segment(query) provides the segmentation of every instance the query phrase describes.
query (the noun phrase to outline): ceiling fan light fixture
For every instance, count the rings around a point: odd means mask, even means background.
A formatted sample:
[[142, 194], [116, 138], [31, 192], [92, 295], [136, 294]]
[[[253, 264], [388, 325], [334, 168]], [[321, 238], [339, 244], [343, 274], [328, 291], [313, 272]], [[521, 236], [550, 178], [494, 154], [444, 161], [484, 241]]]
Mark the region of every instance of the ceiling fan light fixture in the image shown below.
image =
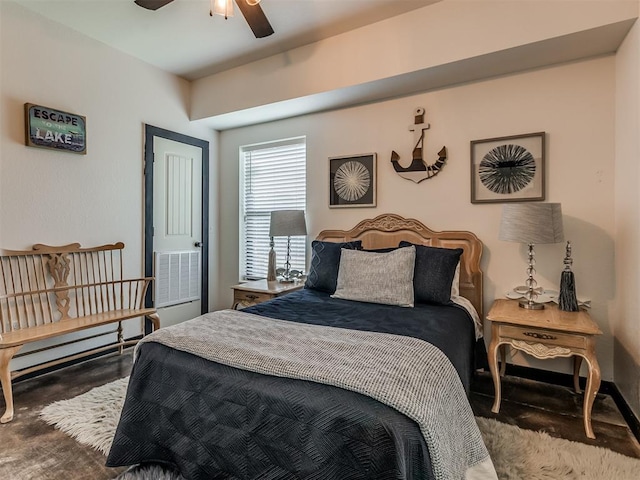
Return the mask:
[[260, 3], [261, 0], [246, 0], [246, 3], [251, 6], [254, 6]]
[[217, 15], [224, 16], [226, 20], [229, 17], [233, 17], [233, 0], [211, 0], [211, 8], [210, 13], [213, 17], [213, 15]]

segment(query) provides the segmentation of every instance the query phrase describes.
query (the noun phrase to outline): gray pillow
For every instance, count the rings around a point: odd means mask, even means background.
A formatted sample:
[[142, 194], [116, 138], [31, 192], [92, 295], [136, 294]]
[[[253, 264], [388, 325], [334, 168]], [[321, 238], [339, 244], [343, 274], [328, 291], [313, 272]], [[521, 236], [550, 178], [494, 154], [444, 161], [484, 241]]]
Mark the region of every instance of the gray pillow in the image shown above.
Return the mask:
[[332, 294], [335, 292], [342, 247], [348, 249], [361, 249], [362, 241], [340, 242], [330, 242], [314, 240], [311, 245], [312, 251], [310, 267], [304, 287]]
[[[414, 245], [416, 249], [415, 271], [413, 280], [415, 291], [415, 303], [448, 304], [451, 298], [453, 282], [456, 270], [463, 252], [461, 248], [454, 249], [433, 247], [421, 245]], [[400, 247], [405, 247], [413, 244], [401, 240]]]
[[331, 297], [364, 302], [377, 303], [410, 307], [414, 307], [414, 293], [413, 280], [416, 249], [412, 247], [402, 248], [386, 253], [381, 253], [352, 250], [343, 250], [341, 256], [336, 289], [335, 294]]

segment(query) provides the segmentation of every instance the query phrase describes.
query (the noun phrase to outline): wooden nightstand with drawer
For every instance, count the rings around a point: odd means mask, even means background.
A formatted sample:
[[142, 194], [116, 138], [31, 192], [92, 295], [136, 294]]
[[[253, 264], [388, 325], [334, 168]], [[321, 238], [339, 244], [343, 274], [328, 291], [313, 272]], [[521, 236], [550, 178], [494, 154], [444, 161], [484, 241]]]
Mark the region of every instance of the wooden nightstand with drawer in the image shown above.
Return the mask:
[[[595, 438], [591, 423], [591, 410], [601, 382], [600, 370], [595, 351], [596, 336], [603, 333], [586, 311], [570, 312], [560, 311], [556, 304], [546, 304], [543, 310], [531, 310], [520, 308], [518, 302], [514, 300], [499, 299], [495, 301], [486, 318], [492, 322], [491, 341], [488, 351], [488, 359], [495, 389], [495, 399], [492, 411], [498, 414], [500, 407], [501, 395], [500, 377], [504, 374], [506, 346], [520, 350], [539, 359], [546, 359], [560, 357], [574, 357], [574, 389], [580, 394], [579, 374], [582, 358], [586, 360], [588, 368], [587, 384], [583, 403], [584, 425], [587, 438]], [[502, 361], [501, 370], [498, 373], [497, 356], [500, 351]]]
[[257, 280], [236, 285], [232, 287], [234, 292], [233, 309], [243, 308], [263, 302], [303, 288], [304, 282], [281, 283], [277, 281]]

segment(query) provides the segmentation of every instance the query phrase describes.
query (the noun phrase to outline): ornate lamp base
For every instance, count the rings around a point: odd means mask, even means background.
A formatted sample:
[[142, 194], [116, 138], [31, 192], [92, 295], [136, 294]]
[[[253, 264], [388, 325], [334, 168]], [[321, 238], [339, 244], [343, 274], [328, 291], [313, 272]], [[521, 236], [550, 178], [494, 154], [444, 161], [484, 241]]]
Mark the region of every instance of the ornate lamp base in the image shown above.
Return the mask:
[[280, 283], [292, 283], [296, 280], [291, 276], [290, 249], [291, 244], [290, 241], [290, 235], [287, 238], [287, 248], [285, 264], [285, 270], [281, 277], [277, 278]]
[[537, 297], [537, 283], [534, 278], [535, 270], [535, 261], [534, 244], [529, 242], [528, 247], [528, 262], [526, 286], [527, 286], [527, 291], [524, 298], [518, 303], [521, 308], [532, 310], [540, 310], [544, 309], [544, 304], [540, 303], [535, 303], [534, 301]]
[[519, 305], [521, 308], [533, 310], [541, 310], [545, 308], [544, 304], [540, 303], [535, 303], [535, 302], [524, 299], [520, 300]]

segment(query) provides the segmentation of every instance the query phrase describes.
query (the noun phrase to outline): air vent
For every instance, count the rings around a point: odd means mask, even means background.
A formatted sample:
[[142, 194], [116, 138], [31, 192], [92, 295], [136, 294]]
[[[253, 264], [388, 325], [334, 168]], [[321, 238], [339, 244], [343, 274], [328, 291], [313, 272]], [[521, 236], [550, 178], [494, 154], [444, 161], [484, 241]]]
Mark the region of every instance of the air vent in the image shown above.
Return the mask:
[[173, 251], [169, 252], [155, 252], [154, 259], [155, 286], [154, 291], [154, 306], [157, 308], [184, 303], [200, 299], [200, 251]]

